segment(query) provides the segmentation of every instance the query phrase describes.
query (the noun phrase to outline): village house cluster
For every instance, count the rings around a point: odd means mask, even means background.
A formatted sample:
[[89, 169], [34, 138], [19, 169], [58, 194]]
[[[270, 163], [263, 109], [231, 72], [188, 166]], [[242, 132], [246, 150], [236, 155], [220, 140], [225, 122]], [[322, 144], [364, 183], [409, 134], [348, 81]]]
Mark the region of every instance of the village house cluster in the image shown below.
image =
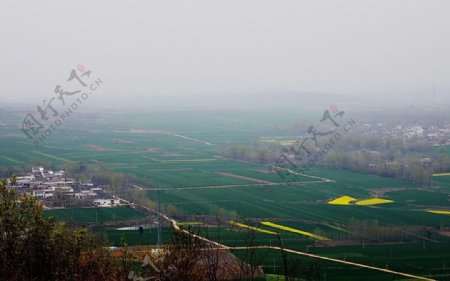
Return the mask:
[[63, 205], [67, 203], [68, 200], [82, 202], [89, 205], [93, 205], [101, 207], [113, 207], [121, 204], [120, 200], [116, 198], [109, 198], [112, 197], [105, 193], [103, 187], [94, 185], [91, 181], [77, 182], [73, 179], [66, 176], [65, 171], [61, 170], [57, 171], [47, 170], [41, 166], [32, 167], [31, 172], [22, 174], [17, 176], [15, 185], [10, 186], [19, 192], [27, 192], [39, 199], [46, 205], [50, 203]]
[[365, 130], [359, 133], [363, 135], [382, 135], [387, 136], [398, 137], [402, 138], [406, 141], [414, 140], [415, 145], [422, 146], [429, 146], [450, 145], [450, 124], [445, 125], [441, 126], [426, 126], [417, 124], [405, 125], [399, 125], [391, 127], [381, 123], [377, 124], [365, 124], [362, 126]]

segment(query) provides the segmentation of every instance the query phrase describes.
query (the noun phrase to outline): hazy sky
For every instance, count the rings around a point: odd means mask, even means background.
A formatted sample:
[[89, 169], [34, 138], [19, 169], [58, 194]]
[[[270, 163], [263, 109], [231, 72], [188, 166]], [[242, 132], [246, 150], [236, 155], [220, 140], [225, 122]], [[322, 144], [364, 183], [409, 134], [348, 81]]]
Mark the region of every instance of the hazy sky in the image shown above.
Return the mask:
[[78, 64], [83, 64], [104, 81], [101, 102], [120, 99], [126, 102], [147, 102], [157, 96], [169, 100], [181, 95], [194, 101], [204, 96], [283, 91], [299, 91], [367, 96], [412, 94], [429, 95], [434, 83], [441, 96], [450, 95], [450, 1], [424, 0], [364, 0], [256, 1], [252, 0], [160, 1], [142, 0], [36, 1], [2, 0], [0, 7], [0, 96], [2, 101], [17, 101], [38, 102], [47, 97], [52, 97], [55, 86], [68, 78], [69, 71]]

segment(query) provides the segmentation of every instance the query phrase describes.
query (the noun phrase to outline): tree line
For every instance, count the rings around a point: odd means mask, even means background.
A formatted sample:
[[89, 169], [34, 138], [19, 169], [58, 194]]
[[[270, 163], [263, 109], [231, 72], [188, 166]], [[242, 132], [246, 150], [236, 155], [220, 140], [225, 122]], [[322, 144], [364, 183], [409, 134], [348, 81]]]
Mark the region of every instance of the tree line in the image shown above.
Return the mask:
[[[419, 184], [428, 185], [432, 183], [432, 173], [450, 172], [450, 154], [443, 147], [434, 153], [426, 153], [421, 151], [414, 139], [407, 141], [401, 138], [385, 136], [367, 136], [355, 134], [343, 135], [330, 149], [324, 151], [323, 148], [327, 140], [318, 140], [318, 145], [311, 143], [304, 144], [301, 140], [294, 141], [289, 145], [282, 145], [276, 142], [255, 142], [249, 145], [241, 144], [234, 144], [221, 149], [218, 153], [222, 157], [239, 161], [265, 165], [280, 165], [283, 155], [290, 157], [292, 163], [299, 167], [310, 165], [324, 165], [359, 172], [379, 175], [385, 177], [397, 178]], [[321, 158], [312, 160], [310, 155], [321, 152]]]

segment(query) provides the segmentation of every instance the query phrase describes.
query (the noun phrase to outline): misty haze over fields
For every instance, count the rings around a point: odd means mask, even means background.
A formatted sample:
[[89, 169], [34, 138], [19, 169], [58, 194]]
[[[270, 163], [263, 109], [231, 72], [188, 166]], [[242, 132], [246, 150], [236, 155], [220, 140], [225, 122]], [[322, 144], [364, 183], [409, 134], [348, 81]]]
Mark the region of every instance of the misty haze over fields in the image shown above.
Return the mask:
[[125, 280], [186, 281], [321, 281], [351, 281], [450, 280], [450, 0], [227, 0], [1, 0], [0, 9], [0, 281], [121, 281]]
[[2, 103], [26, 103], [33, 106], [54, 93], [55, 85], [67, 79], [69, 71], [81, 63], [104, 81], [103, 95], [90, 99], [88, 107], [135, 107], [153, 109], [264, 108], [271, 106], [280, 107], [326, 99], [330, 102], [402, 107], [413, 105], [428, 106], [449, 104], [450, 85], [448, 77], [450, 70], [449, 2], [437, 0], [363, 1], [147, 1], [38, 1], [2, 1], [0, 13], [0, 34], [3, 39], [0, 48], [0, 86]]

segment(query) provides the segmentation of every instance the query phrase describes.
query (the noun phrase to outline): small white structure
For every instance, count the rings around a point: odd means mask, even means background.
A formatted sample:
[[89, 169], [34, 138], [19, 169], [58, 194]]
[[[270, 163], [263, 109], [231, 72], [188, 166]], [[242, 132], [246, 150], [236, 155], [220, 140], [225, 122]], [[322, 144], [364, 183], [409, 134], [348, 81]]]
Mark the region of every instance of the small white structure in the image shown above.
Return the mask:
[[44, 172], [44, 168], [40, 166], [36, 167], [32, 167], [32, 171], [33, 175], [34, 175], [41, 178], [45, 178]]
[[61, 171], [56, 171], [55, 170], [54, 175], [59, 177], [63, 177], [65, 173], [63, 170], [59, 170]]
[[120, 199], [95, 199], [94, 202], [95, 205], [101, 207], [109, 207], [120, 206]]
[[100, 187], [94, 187], [89, 189], [91, 190], [89, 191], [96, 193], [102, 193], [103, 191], [104, 190]]
[[94, 187], [94, 184], [89, 180], [87, 181], [82, 183], [82, 186], [85, 187]]
[[44, 171], [44, 167], [40, 166], [33, 166], [32, 169], [32, 173], [43, 173]]
[[45, 199], [53, 197], [53, 193], [54, 191], [50, 189], [39, 189], [37, 190], [33, 190], [33, 196], [39, 199]]
[[83, 191], [75, 193], [75, 198], [80, 199], [86, 198], [89, 197], [93, 197], [97, 195], [96, 193], [91, 191], [85, 190], [83, 190]]
[[25, 175], [27, 176], [22, 176], [16, 177], [16, 182], [19, 184], [28, 184], [35, 180], [35, 179], [34, 175]]

